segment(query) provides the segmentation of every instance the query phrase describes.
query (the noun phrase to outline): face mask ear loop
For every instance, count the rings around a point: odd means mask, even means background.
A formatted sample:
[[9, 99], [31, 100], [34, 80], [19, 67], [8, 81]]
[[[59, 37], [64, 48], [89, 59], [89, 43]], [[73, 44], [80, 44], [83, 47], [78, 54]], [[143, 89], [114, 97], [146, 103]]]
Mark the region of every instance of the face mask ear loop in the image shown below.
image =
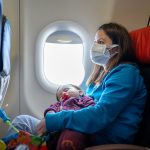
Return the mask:
[[119, 53], [120, 46], [116, 44], [115, 43], [116, 46], [114, 47], [118, 47], [117, 48], [114, 54]]
[[[118, 51], [119, 45], [115, 44], [114, 44], [109, 47], [105, 49], [104, 55], [110, 58], [117, 54], [118, 52], [119, 54], [119, 49]], [[110, 54], [109, 50], [113, 49], [114, 48], [115, 48], [118, 47], [114, 53], [112, 54]]]
[[119, 53], [120, 46], [118, 45], [116, 45], [117, 48], [115, 52], [114, 51], [114, 55], [113, 53], [112, 56], [110, 57], [112, 57]]

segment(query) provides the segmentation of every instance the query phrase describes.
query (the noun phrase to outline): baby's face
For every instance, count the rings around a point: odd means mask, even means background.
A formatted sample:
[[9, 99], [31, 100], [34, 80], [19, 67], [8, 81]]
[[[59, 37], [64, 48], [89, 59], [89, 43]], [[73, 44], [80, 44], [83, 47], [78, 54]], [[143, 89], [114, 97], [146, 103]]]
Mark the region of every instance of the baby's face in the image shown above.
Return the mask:
[[57, 92], [57, 96], [59, 100], [62, 100], [67, 99], [71, 97], [73, 97], [78, 98], [80, 95], [80, 91], [79, 90], [75, 88], [70, 86], [65, 86], [65, 85], [61, 87], [60, 87], [58, 91]]

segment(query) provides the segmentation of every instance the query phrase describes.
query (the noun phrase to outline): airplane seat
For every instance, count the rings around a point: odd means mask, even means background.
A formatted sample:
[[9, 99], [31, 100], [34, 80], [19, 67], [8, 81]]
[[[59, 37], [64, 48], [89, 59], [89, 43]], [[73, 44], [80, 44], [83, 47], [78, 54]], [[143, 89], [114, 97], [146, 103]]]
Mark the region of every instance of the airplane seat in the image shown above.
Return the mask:
[[2, 0], [0, 0], [0, 36], [1, 34], [0, 39], [0, 107], [1, 109], [4, 99], [7, 89], [9, 83], [10, 75], [10, 56], [11, 40], [11, 31], [10, 24], [6, 17], [6, 16], [3, 15], [2, 8]]
[[150, 27], [146, 27], [144, 28], [143, 28], [130, 32], [131, 38], [135, 47], [136, 52], [136, 56], [138, 61], [141, 73], [142, 77], [143, 75], [144, 80], [147, 90], [147, 97], [145, 109], [143, 114], [143, 118], [141, 122], [139, 130], [135, 138], [135, 140], [133, 144], [109, 144], [97, 146], [89, 147], [84, 150], [150, 150]]
[[143, 120], [142, 120], [140, 128], [138, 133], [137, 134], [134, 144], [144, 146], [150, 147], [150, 27], [146, 27], [135, 31], [132, 31], [130, 34], [136, 49], [136, 55], [139, 61], [139, 64], [142, 76], [143, 76], [144, 80], [147, 90], [147, 97], [146, 104], [143, 116]]

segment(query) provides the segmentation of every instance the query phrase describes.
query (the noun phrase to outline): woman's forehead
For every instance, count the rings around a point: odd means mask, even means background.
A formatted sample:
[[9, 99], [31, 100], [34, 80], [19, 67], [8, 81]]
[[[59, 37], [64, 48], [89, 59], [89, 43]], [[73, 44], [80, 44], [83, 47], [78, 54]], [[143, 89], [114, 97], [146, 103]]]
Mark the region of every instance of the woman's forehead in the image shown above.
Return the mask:
[[95, 39], [96, 42], [101, 41], [107, 42], [108, 43], [112, 43], [112, 41], [102, 29], [100, 30], [99, 30], [96, 32]]
[[103, 30], [99, 30], [96, 32], [95, 39], [99, 40], [97, 39], [105, 39], [107, 36]]

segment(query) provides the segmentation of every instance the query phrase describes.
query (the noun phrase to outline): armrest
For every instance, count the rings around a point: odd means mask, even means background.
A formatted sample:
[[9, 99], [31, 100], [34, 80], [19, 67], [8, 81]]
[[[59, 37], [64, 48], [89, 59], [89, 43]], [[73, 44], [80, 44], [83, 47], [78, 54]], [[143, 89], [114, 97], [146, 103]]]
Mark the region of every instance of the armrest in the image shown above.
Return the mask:
[[150, 148], [148, 148], [140, 146], [133, 145], [127, 144], [108, 144], [104, 145], [96, 146], [86, 148], [85, 150], [150, 150]]

